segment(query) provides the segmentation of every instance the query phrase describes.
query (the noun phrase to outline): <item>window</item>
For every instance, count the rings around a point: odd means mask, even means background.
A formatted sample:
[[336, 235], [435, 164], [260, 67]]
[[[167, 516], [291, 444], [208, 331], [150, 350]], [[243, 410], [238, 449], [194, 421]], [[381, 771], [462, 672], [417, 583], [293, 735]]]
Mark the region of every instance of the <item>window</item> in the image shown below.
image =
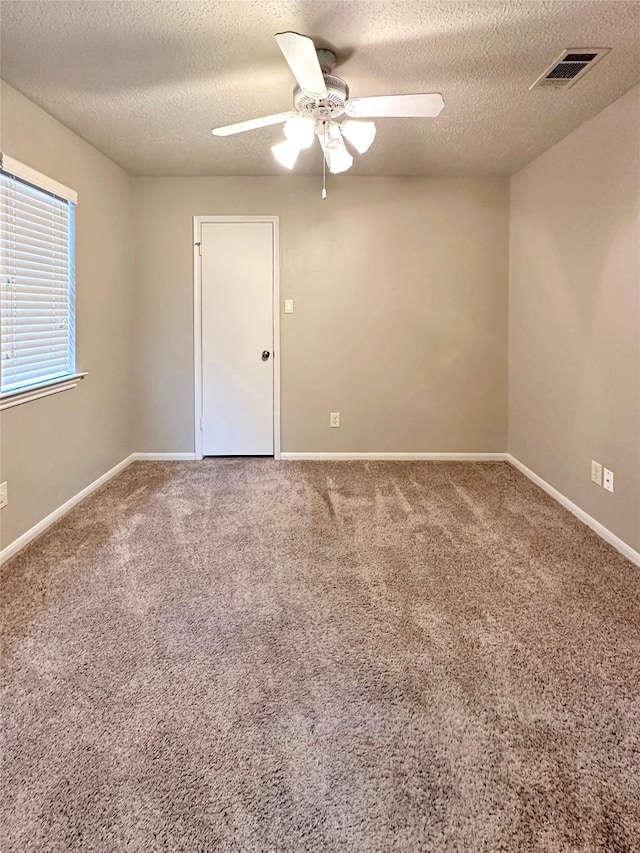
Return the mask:
[[75, 302], [74, 251], [76, 194], [71, 190], [2, 154], [0, 173], [0, 233], [1, 255], [0, 320], [0, 401], [2, 408], [77, 384], [79, 377], [75, 365]]

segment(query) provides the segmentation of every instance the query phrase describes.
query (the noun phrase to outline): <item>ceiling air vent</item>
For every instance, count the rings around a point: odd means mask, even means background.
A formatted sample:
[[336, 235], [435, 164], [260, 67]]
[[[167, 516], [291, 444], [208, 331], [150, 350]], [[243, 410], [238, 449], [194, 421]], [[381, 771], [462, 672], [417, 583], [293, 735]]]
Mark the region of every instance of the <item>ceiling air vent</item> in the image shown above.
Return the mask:
[[560, 55], [543, 73], [529, 88], [540, 87], [569, 88], [599, 61], [611, 49], [607, 48], [574, 48], [564, 50]]

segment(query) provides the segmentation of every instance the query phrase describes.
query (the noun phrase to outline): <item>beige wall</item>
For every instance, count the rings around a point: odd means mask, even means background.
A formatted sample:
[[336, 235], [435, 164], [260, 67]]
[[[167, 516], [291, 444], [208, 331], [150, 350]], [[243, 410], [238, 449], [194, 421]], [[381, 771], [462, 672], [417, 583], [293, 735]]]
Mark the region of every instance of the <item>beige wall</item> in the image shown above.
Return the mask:
[[[508, 256], [508, 181], [504, 179], [416, 179], [336, 177], [330, 180], [328, 200], [320, 201], [320, 178], [290, 176], [269, 178], [134, 178], [139, 389], [136, 396], [137, 450], [156, 452], [193, 451], [192, 263], [192, 216], [277, 214], [280, 218], [281, 299], [295, 298], [295, 314], [281, 316], [282, 451], [506, 451], [506, 375]], [[328, 427], [329, 411], [341, 411], [343, 424], [339, 430]]]
[[[640, 92], [638, 87], [587, 122], [512, 178], [511, 192], [511, 245], [509, 315], [509, 449], [512, 454], [635, 549], [640, 549]], [[590, 466], [592, 458], [615, 472], [615, 490], [612, 494], [590, 483]]]
[[8, 482], [9, 504], [0, 512], [1, 542], [4, 547], [132, 452], [131, 430], [132, 250], [131, 180], [124, 171], [9, 86], [2, 84], [1, 120], [2, 151], [78, 191], [76, 220], [77, 368], [90, 374], [77, 388], [9, 409], [0, 414], [0, 477]]
[[[2, 85], [2, 150], [78, 190], [77, 233], [78, 368], [91, 374], [77, 389], [4, 411], [0, 426], [0, 478], [9, 482], [10, 503], [1, 513], [1, 544], [5, 546], [133, 451], [176, 452], [193, 450], [192, 265], [192, 218], [194, 214], [276, 214], [280, 216], [282, 298], [295, 298], [296, 314], [281, 316], [282, 442], [283, 451], [504, 451], [507, 447], [507, 290], [509, 247], [509, 200], [507, 179], [331, 178], [328, 201], [321, 202], [316, 178], [129, 178], [121, 169], [8, 86]], [[511, 180], [509, 328], [509, 451], [633, 547], [640, 547], [640, 402], [639, 97], [637, 88], [525, 168]], [[591, 458], [615, 470], [616, 488], [613, 496], [589, 483]], [[328, 429], [328, 412], [342, 412], [341, 430]]]

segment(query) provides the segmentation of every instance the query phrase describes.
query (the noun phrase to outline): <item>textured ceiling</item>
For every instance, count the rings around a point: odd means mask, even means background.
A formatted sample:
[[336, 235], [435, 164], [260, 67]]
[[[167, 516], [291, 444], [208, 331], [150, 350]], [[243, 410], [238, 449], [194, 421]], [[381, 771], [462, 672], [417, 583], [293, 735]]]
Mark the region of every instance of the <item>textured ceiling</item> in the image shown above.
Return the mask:
[[[640, 79], [640, 4], [633, 2], [520, 2], [339, 2], [267, 0], [109, 2], [105, 0], [32, 2], [3, 1], [1, 77], [135, 175], [266, 175], [286, 172], [274, 159], [268, 147], [283, 138], [281, 126], [216, 140], [210, 134], [211, 127], [289, 109], [294, 82], [272, 34], [290, 29], [312, 36], [317, 46], [329, 46], [338, 54], [337, 74], [347, 80], [353, 96], [439, 90], [445, 98], [445, 110], [437, 119], [377, 119], [378, 135], [370, 151], [357, 158], [351, 175], [455, 175], [512, 173], [632, 87]], [[569, 91], [528, 88], [564, 47], [612, 47], [613, 51]], [[301, 154], [294, 172], [307, 175], [321, 170], [320, 148], [316, 146]]]

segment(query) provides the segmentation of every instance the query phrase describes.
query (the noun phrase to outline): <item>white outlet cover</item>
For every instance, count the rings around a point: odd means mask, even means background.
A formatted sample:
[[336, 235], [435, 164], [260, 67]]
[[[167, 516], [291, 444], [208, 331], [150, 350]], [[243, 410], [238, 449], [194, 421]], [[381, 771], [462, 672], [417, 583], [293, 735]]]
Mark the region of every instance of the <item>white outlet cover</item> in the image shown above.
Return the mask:
[[330, 415], [330, 428], [340, 428], [340, 412], [331, 412]]
[[607, 490], [613, 493], [614, 489], [614, 473], [609, 469], [605, 468], [603, 472], [603, 487]]

